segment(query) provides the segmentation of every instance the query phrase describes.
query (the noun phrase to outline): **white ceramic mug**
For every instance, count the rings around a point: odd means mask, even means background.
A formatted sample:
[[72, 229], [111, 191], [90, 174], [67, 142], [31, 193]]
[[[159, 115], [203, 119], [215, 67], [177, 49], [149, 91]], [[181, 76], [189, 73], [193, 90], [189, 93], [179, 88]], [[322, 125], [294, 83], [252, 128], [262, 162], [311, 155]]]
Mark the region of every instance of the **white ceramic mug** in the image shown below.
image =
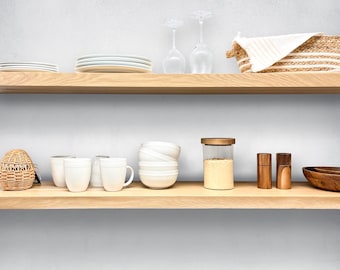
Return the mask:
[[[134, 176], [134, 171], [132, 167], [127, 165], [127, 158], [101, 158], [100, 161], [101, 181], [102, 179], [103, 186], [106, 191], [118, 191], [132, 183]], [[130, 177], [126, 182], [127, 169], [131, 170], [130, 171]]]
[[65, 158], [64, 161], [65, 179], [66, 185], [69, 191], [74, 192], [81, 192], [86, 191], [87, 187], [88, 188], [91, 176], [91, 159], [89, 158]]
[[50, 162], [52, 179], [55, 185], [55, 186], [64, 188], [66, 185], [64, 171], [64, 159], [67, 158], [73, 158], [73, 156], [67, 155], [64, 156], [62, 155], [58, 156], [51, 156], [50, 158]]
[[100, 173], [100, 159], [103, 158], [109, 158], [109, 156], [101, 155], [96, 155], [93, 160], [92, 165], [91, 177], [90, 184], [91, 187], [103, 187], [103, 186]]

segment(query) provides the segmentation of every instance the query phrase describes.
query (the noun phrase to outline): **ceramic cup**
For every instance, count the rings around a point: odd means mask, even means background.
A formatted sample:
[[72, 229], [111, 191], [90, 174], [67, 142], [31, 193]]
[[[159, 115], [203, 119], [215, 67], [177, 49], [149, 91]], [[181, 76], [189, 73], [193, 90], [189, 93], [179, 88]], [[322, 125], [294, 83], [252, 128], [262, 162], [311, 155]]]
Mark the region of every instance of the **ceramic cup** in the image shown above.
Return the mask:
[[87, 187], [88, 188], [91, 176], [91, 159], [89, 158], [65, 158], [64, 161], [65, 179], [66, 185], [69, 191], [74, 192], [81, 192], [86, 191]]
[[[127, 158], [101, 158], [100, 161], [101, 181], [102, 179], [103, 186], [106, 191], [118, 191], [132, 183], [134, 176], [134, 171], [132, 167], [127, 165]], [[127, 169], [131, 170], [130, 171], [130, 177], [126, 182]]]
[[96, 155], [93, 160], [92, 165], [91, 177], [90, 184], [91, 187], [103, 187], [103, 186], [100, 173], [100, 159], [103, 158], [109, 158], [109, 156], [101, 155]]
[[55, 186], [64, 188], [66, 185], [64, 171], [64, 159], [67, 158], [74, 158], [73, 156], [67, 155], [60, 155], [56, 156], [51, 156], [50, 159], [50, 163], [51, 169], [52, 179], [55, 185]]

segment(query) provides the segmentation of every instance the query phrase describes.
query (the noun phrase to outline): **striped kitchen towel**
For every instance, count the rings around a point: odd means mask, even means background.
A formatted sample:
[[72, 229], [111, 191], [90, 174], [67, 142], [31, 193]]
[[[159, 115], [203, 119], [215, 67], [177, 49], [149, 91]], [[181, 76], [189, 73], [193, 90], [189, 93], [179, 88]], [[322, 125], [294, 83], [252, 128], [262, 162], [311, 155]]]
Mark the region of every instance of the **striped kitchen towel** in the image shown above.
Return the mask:
[[314, 36], [320, 36], [324, 34], [319, 32], [317, 33], [307, 33], [297, 34], [283, 35], [264, 37], [246, 38], [239, 35], [235, 37], [234, 42], [238, 43], [247, 53], [250, 59], [251, 67], [252, 72], [258, 72], [263, 70], [271, 66], [286, 56], [309, 39]]

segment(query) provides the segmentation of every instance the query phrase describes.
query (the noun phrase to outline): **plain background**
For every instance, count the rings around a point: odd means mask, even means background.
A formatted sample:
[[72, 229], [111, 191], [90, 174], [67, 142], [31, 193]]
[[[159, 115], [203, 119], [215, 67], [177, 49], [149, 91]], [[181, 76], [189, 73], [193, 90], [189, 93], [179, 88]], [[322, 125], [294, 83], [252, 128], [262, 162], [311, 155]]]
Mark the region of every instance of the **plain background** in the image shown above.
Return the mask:
[[[235, 179], [240, 180], [256, 180], [256, 152], [291, 152], [293, 157], [293, 180], [305, 181], [301, 171], [302, 166], [315, 165], [339, 166], [340, 134], [340, 95], [104, 95], [17, 95], [0, 95], [1, 134], [0, 155], [13, 148], [24, 148], [38, 165], [44, 180], [50, 179], [49, 157], [53, 155], [70, 154], [89, 157], [99, 154], [127, 157], [130, 164], [137, 170], [137, 152], [141, 143], [151, 140], [172, 141], [182, 146], [179, 180], [202, 180], [202, 151], [199, 138], [214, 136], [235, 137]], [[249, 269], [340, 269], [340, 211], [292, 210], [53, 210], [47, 211], [0, 211], [0, 269]], [[214, 73], [238, 73], [236, 60], [224, 58], [226, 50], [231, 48], [231, 42], [238, 32], [247, 37], [321, 31], [330, 35], [339, 35], [340, 2], [335, 0], [203, 0], [123, 0], [106, 1], [102, 0], [0, 0], [0, 61], [35, 61], [57, 63], [62, 72], [73, 72], [76, 58], [85, 54], [100, 53], [120, 53], [146, 56], [153, 60], [153, 72], [162, 73], [162, 61], [171, 46], [171, 32], [163, 25], [167, 18], [182, 18], [185, 24], [178, 30], [177, 45], [187, 59], [198, 39], [198, 23], [189, 16], [196, 9], [210, 9], [214, 15], [206, 23], [204, 29], [205, 41], [214, 53]]]

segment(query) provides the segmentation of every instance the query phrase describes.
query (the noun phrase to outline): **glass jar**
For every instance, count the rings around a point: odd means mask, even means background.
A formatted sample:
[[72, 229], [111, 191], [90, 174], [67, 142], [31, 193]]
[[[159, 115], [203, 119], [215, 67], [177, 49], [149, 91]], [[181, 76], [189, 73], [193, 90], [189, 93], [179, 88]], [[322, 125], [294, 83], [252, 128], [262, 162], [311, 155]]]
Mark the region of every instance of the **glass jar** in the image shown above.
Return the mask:
[[234, 188], [233, 165], [233, 144], [235, 144], [235, 138], [202, 138], [201, 142], [203, 145], [203, 154], [204, 176], [204, 187], [210, 189], [222, 190]]

